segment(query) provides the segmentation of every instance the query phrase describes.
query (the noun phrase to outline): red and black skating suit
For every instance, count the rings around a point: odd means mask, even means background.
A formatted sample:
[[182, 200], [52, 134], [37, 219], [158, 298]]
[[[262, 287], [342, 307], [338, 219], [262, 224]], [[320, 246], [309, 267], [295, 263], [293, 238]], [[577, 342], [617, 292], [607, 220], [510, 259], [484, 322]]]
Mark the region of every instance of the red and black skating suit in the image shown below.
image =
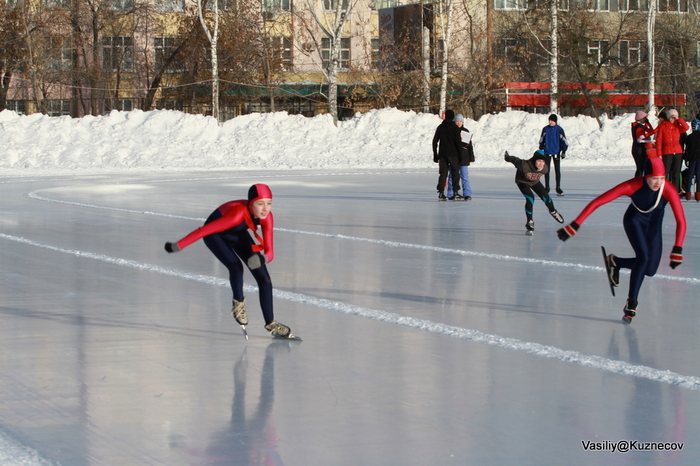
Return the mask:
[[618, 257], [614, 260], [620, 268], [631, 269], [631, 274], [629, 292], [629, 298], [636, 301], [645, 275], [652, 276], [657, 272], [662, 254], [662, 223], [666, 204], [670, 204], [676, 220], [676, 229], [674, 246], [682, 247], [686, 232], [686, 221], [683, 209], [676, 189], [670, 182], [666, 181], [660, 190], [654, 192], [648, 185], [644, 176], [630, 179], [618, 185], [597, 197], [586, 206], [574, 222], [580, 226], [592, 212], [602, 205], [606, 204], [622, 196], [629, 196], [632, 202], [626, 211], [623, 218], [623, 226], [635, 254], [634, 258], [624, 258]]
[[[205, 244], [211, 251], [226, 267], [229, 271], [233, 297], [237, 301], [242, 301], [244, 297], [243, 290], [243, 275], [244, 271], [241, 260], [247, 264], [251, 257], [262, 252], [265, 256], [264, 262], [271, 262], [274, 258], [273, 236], [274, 220], [271, 211], [264, 220], [255, 218], [250, 213], [248, 200], [234, 200], [226, 203], [217, 208], [209, 217], [203, 226], [195, 230], [177, 242], [177, 246], [182, 249], [202, 238]], [[264, 263], [258, 268], [249, 268], [258, 285], [260, 303], [266, 325], [274, 320], [271, 277]], [[258, 225], [262, 228], [262, 237], [257, 233]]]

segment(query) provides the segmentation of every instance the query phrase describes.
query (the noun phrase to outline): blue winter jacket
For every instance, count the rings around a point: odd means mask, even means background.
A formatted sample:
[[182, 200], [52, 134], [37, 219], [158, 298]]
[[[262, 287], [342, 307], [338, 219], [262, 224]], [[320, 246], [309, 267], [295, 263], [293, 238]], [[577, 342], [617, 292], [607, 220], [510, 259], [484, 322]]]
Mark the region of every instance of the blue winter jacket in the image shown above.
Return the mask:
[[557, 155], [568, 149], [568, 145], [564, 131], [562, 127], [558, 125], [553, 126], [547, 125], [542, 130], [539, 145], [539, 149], [544, 150], [545, 154], [552, 155]]

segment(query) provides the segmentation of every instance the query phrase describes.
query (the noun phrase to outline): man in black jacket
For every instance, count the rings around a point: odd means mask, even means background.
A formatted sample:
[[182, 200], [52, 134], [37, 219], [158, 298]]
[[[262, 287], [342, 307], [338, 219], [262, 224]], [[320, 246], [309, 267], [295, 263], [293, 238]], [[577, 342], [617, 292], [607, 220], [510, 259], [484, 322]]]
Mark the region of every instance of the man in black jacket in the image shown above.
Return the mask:
[[437, 187], [439, 201], [447, 200], [444, 193], [448, 172], [449, 169], [452, 175], [455, 198], [457, 198], [459, 189], [459, 169], [460, 165], [459, 161], [459, 157], [461, 149], [461, 139], [460, 128], [455, 124], [454, 119], [455, 115], [453, 110], [446, 110], [442, 123], [437, 128], [432, 142], [433, 156], [434, 163], [439, 163], [439, 177]]

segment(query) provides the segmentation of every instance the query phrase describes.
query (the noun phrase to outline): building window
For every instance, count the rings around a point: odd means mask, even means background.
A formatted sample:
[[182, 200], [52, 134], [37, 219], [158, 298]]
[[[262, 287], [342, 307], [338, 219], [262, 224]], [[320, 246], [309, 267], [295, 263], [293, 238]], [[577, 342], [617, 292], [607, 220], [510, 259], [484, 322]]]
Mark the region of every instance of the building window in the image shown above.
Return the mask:
[[643, 46], [641, 41], [637, 41], [621, 40], [620, 43], [620, 65], [627, 66], [634, 65], [642, 62], [642, 54]]
[[370, 8], [374, 10], [378, 10], [388, 8], [393, 8], [399, 6], [399, 0], [374, 0], [369, 3]]
[[19, 114], [25, 114], [26, 110], [25, 109], [25, 101], [21, 100], [7, 100], [5, 105], [5, 109], [13, 111]]
[[686, 13], [689, 11], [688, 0], [658, 0], [658, 11], [663, 12], [679, 12]]
[[[338, 6], [338, 4], [339, 0], [323, 0], [324, 2], [324, 10], [329, 11], [335, 11]], [[342, 0], [341, 9], [341, 11], [347, 11], [349, 4], [349, 0]]]
[[48, 69], [55, 72], [63, 71], [67, 71], [71, 69], [72, 62], [73, 50], [68, 40], [59, 41], [61, 40], [55, 42], [51, 52], [51, 56], [47, 64]]
[[71, 0], [43, 0], [43, 4], [45, 8], [50, 9], [57, 9], [66, 10], [70, 9], [71, 5]]
[[494, 8], [497, 10], [526, 10], [527, 6], [528, 0], [494, 0]]
[[112, 9], [124, 11], [125, 10], [130, 10], [134, 8], [133, 0], [108, 0], [108, 4]]
[[[167, 60], [178, 47], [179, 38], [175, 37], [155, 37], [154, 40], [155, 62], [155, 67], [156, 71], [160, 71], [164, 66]], [[174, 62], [171, 62], [170, 66], [162, 71], [165, 73], [178, 73], [184, 71], [178, 66], [174, 66]]]
[[50, 116], [59, 116], [70, 115], [70, 100], [45, 100], [44, 103], [46, 107], [47, 113]]
[[598, 40], [596, 41], [590, 41], [588, 44], [588, 54], [593, 61], [598, 64], [603, 64], [604, 60], [606, 60], [608, 55], [608, 51], [609, 41], [603, 40]]
[[291, 0], [263, 0], [263, 11], [290, 11], [291, 7]]
[[133, 110], [133, 103], [131, 99], [104, 99], [104, 114], [111, 112], [112, 110], [129, 111]]
[[588, 10], [599, 11], [609, 11], [610, 9], [609, 0], [589, 0]]
[[371, 66], [370, 64], [372, 70], [379, 70], [380, 64], [380, 38], [372, 38], [371, 41]]
[[128, 36], [108, 36], [103, 38], [103, 71], [108, 72], [133, 72], [133, 38]]
[[518, 64], [518, 58], [520, 45], [517, 39], [509, 38], [502, 38], [496, 42], [497, 46], [496, 55], [502, 59], [504, 59], [505, 63], [512, 66]]
[[[339, 67], [343, 69], [349, 68], [350, 60], [350, 38], [341, 38], [341, 46]], [[331, 38], [322, 38], [321, 51], [321, 56], [324, 68], [328, 68], [330, 59]]]
[[639, 10], [647, 11], [648, 9], [647, 4], [645, 0], [619, 0], [619, 11], [623, 12], [628, 11], [641, 11]]
[[154, 7], [157, 12], [184, 12], [184, 0], [155, 0]]
[[292, 69], [293, 63], [292, 40], [288, 37], [269, 37], [268, 41], [272, 54], [273, 68], [288, 71]]

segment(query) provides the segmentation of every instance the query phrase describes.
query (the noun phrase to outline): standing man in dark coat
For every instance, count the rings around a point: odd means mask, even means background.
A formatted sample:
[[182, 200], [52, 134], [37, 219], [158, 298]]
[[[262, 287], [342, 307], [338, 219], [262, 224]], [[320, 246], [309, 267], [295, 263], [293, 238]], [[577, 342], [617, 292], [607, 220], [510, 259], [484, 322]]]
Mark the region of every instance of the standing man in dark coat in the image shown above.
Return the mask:
[[[555, 178], [557, 195], [562, 196], [564, 195], [561, 185], [561, 170], [560, 163], [565, 157], [568, 148], [568, 144], [565, 133], [562, 127], [557, 124], [558, 118], [556, 114], [551, 114], [548, 119], [548, 125], [542, 129], [539, 145], [539, 149], [544, 151], [545, 155], [547, 156], [546, 163], [549, 171], [550, 168], [550, 161], [554, 161]], [[545, 176], [545, 187], [548, 194], [550, 190], [549, 172]]]
[[446, 110], [443, 121], [436, 129], [432, 143], [433, 155], [433, 159], [435, 163], [439, 163], [439, 178], [437, 188], [439, 201], [445, 201], [446, 197], [444, 192], [449, 169], [453, 182], [453, 189], [456, 197], [460, 187], [459, 182], [460, 176], [459, 172], [460, 164], [459, 160], [461, 148], [461, 131], [454, 121], [455, 115], [453, 110]]

